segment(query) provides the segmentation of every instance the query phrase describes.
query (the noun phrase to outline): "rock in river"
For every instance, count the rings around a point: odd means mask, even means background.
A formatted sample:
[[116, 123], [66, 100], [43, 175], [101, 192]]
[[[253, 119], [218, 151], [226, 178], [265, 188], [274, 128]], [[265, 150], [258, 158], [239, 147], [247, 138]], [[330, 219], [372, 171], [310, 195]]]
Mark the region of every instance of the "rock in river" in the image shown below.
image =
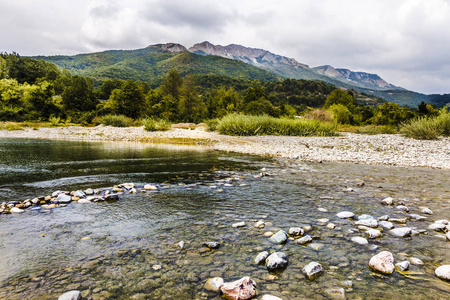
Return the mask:
[[58, 298], [58, 300], [80, 300], [81, 298], [81, 292], [76, 290], [74, 290], [65, 293]]
[[263, 251], [258, 254], [254, 260], [255, 265], [256, 264], [259, 264], [263, 262], [265, 262], [265, 261], [269, 255], [270, 254], [266, 251]]
[[304, 230], [302, 228], [298, 227], [292, 227], [288, 230], [288, 234], [292, 236], [300, 236], [304, 234]]
[[405, 271], [409, 269], [410, 265], [409, 261], [402, 261], [402, 262], [395, 264], [395, 268], [400, 271]]
[[342, 219], [352, 218], [354, 217], [354, 213], [352, 212], [346, 211], [342, 211], [344, 212], [341, 212], [335, 215], [339, 218]]
[[322, 273], [323, 271], [322, 265], [316, 262], [311, 262], [302, 269], [306, 277], [311, 280], [318, 278]]
[[359, 221], [355, 222], [355, 225], [360, 225], [374, 228], [378, 227], [378, 221], [376, 219], [372, 218], [371, 219], [367, 219], [357, 220]]
[[366, 239], [362, 237], [356, 236], [357, 237], [352, 237], [352, 239], [351, 240], [356, 243], [362, 245], [367, 245], [368, 243], [367, 239]]
[[220, 247], [220, 243], [216, 242], [205, 242], [204, 245], [209, 248], [212, 249], [218, 249]]
[[266, 266], [269, 271], [272, 271], [285, 268], [288, 264], [288, 259], [287, 255], [283, 252], [275, 252], [267, 257], [266, 262]]
[[219, 291], [223, 284], [224, 284], [224, 280], [220, 277], [216, 277], [212, 278], [209, 278], [206, 282], [204, 288], [211, 291]]
[[411, 236], [412, 230], [411, 228], [407, 227], [403, 227], [399, 228], [395, 228], [389, 231], [391, 234], [397, 237], [407, 237]]
[[446, 280], [450, 280], [450, 265], [443, 265], [439, 267], [435, 270], [435, 275], [441, 279]]
[[224, 297], [231, 300], [245, 300], [250, 299], [256, 295], [256, 282], [249, 277], [244, 277], [240, 279], [233, 282], [223, 284], [220, 289]]
[[233, 228], [244, 227], [246, 226], [246, 224], [243, 220], [242, 222], [233, 223], [232, 226]]
[[282, 230], [279, 231], [270, 237], [270, 241], [274, 243], [280, 244], [285, 243], [288, 237], [287, 236], [286, 232]]
[[392, 274], [395, 268], [394, 263], [394, 259], [392, 253], [391, 253], [387, 251], [383, 251], [376, 255], [371, 258], [369, 262], [369, 266], [373, 269], [382, 273], [387, 274]]
[[305, 235], [304, 237], [300, 238], [297, 240], [296, 239], [296, 243], [303, 245], [312, 241], [312, 237], [309, 235]]

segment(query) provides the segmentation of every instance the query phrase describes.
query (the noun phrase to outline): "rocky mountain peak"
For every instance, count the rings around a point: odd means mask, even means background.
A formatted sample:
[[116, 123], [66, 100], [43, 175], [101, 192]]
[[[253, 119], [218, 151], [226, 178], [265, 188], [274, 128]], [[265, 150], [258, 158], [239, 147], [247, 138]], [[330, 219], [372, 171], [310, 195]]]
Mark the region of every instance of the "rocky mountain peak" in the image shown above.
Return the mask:
[[161, 50], [162, 51], [167, 51], [173, 53], [185, 52], [188, 51], [187, 48], [180, 44], [176, 43], [168, 43], [164, 44], [161, 44], [151, 45], [146, 48], [156, 48]]

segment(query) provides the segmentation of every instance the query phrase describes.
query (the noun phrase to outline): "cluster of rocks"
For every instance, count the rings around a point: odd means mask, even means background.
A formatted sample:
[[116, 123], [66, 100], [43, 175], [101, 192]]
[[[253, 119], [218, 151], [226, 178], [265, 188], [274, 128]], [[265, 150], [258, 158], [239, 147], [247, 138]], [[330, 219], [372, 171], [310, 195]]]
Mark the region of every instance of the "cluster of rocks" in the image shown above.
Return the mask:
[[118, 200], [120, 196], [126, 193], [132, 193], [156, 191], [159, 190], [157, 186], [149, 184], [143, 185], [136, 185], [132, 183], [124, 183], [110, 188], [95, 189], [89, 188], [85, 190], [67, 191], [55, 191], [50, 195], [37, 197], [32, 199], [28, 199], [21, 201], [15, 201], [3, 202], [0, 206], [0, 214], [19, 213], [23, 212], [27, 209], [33, 210], [48, 209], [59, 207], [64, 207], [73, 201], [80, 203], [85, 203], [105, 201]]

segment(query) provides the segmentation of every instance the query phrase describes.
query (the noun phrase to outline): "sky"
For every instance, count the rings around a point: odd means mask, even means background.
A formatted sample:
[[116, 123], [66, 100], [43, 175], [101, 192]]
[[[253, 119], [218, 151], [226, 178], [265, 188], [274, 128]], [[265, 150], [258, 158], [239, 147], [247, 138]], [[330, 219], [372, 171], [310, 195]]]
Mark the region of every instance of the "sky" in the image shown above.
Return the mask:
[[123, 0], [0, 0], [0, 52], [16, 52], [23, 56], [46, 55], [70, 55], [116, 49], [138, 49], [154, 44], [172, 42], [179, 43], [188, 48], [197, 43], [208, 41], [217, 45], [239, 44], [247, 47], [264, 49], [274, 53], [292, 58], [311, 67], [324, 65], [377, 74], [390, 83], [415, 91], [430, 94], [450, 93], [450, 0], [235, 0]]

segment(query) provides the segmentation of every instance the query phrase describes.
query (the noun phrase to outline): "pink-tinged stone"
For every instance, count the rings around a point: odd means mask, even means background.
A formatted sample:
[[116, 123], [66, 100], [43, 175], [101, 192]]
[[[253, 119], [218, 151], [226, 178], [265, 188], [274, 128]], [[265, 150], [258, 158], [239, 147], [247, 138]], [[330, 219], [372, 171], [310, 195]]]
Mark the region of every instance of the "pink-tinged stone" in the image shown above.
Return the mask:
[[256, 295], [256, 282], [249, 277], [242, 277], [244, 278], [228, 283], [224, 283], [220, 288], [221, 292], [222, 292], [224, 297], [231, 300], [245, 300], [250, 299]]
[[369, 266], [373, 269], [382, 273], [387, 274], [392, 274], [395, 268], [394, 263], [394, 259], [392, 253], [391, 253], [387, 251], [383, 251], [376, 255], [371, 258], [369, 262]]

